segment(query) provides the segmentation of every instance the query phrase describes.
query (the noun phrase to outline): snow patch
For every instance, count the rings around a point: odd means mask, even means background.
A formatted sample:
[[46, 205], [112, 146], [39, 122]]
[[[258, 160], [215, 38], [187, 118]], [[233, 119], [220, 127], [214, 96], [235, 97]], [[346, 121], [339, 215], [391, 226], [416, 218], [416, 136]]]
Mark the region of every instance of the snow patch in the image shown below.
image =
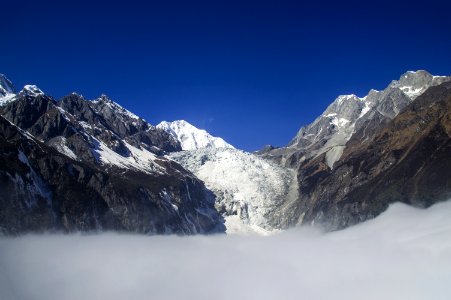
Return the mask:
[[[356, 119], [359, 119], [365, 115], [366, 113], [370, 111], [372, 107], [369, 102], [365, 101], [365, 105], [360, 114], [358, 118]], [[367, 96], [363, 97], [366, 99]]]
[[15, 100], [16, 94], [11, 94], [7, 93], [9, 94], [4, 95], [6, 96], [0, 97], [0, 107], [3, 106], [4, 106]]
[[424, 87], [420, 87], [416, 88], [412, 86], [404, 86], [400, 88], [407, 96], [412, 99], [417, 97], [423, 93], [424, 91]]
[[333, 118], [331, 121], [332, 124], [340, 128], [345, 126], [350, 123], [350, 121], [344, 118]]
[[31, 165], [26, 155], [20, 150], [18, 154], [18, 159], [30, 169], [26, 175], [27, 180], [32, 182], [30, 183], [25, 183], [20, 176], [16, 173], [15, 180], [21, 188], [23, 190], [27, 190], [27, 196], [24, 201], [28, 208], [35, 206], [37, 202], [37, 195], [47, 200], [49, 206], [51, 202], [51, 193], [46, 186], [45, 182], [41, 178], [34, 170]]
[[79, 160], [76, 154], [67, 146], [67, 142], [66, 138], [61, 136], [57, 138], [57, 141], [54, 141], [51, 146], [64, 155], [65, 155], [75, 160]]
[[110, 149], [106, 144], [99, 140], [93, 137], [94, 144], [97, 146], [93, 150], [93, 152], [97, 158], [98, 161], [104, 164], [116, 166], [124, 169], [128, 169], [130, 168], [142, 171], [149, 174], [154, 173], [164, 173], [164, 168], [154, 162], [157, 158], [157, 156], [144, 148], [140, 149], [125, 142], [124, 142], [131, 154], [128, 156], [123, 156]]

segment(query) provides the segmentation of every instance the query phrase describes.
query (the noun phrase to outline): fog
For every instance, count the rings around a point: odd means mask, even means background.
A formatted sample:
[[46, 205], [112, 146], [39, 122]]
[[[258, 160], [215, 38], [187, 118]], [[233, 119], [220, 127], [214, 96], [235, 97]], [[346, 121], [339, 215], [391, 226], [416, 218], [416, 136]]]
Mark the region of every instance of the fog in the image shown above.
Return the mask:
[[199, 236], [191, 237], [122, 235], [110, 233], [95, 235], [33, 235], [16, 238], [0, 238], [0, 299], [193, 299], [418, 299], [451, 299], [451, 202], [444, 202], [423, 211], [400, 204], [393, 205], [385, 213], [375, 219], [342, 231], [325, 234], [310, 228], [299, 228], [269, 237], [249, 236]]

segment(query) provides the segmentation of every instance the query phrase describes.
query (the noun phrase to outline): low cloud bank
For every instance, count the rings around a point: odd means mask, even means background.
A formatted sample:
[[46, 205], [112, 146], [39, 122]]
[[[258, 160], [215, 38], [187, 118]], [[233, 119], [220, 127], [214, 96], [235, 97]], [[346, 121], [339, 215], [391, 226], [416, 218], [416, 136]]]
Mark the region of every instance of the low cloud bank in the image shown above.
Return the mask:
[[375, 219], [343, 231], [326, 234], [307, 228], [298, 228], [271, 237], [241, 236], [153, 237], [114, 234], [84, 235], [33, 235], [16, 238], [0, 238], [0, 299], [171, 299], [272, 299], [451, 299], [451, 201], [422, 210], [399, 204], [392, 205], [385, 213]]

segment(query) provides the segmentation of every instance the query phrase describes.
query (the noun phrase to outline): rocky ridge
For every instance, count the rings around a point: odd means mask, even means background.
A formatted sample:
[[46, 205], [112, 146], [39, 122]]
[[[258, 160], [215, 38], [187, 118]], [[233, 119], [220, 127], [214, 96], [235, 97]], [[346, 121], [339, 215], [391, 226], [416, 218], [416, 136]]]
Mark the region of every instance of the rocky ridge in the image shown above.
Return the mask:
[[451, 77], [441, 76], [434, 76], [425, 71], [420, 70], [416, 72], [410, 71], [402, 75], [399, 80], [394, 80], [383, 91], [372, 90], [365, 96], [361, 98], [355, 95], [342, 95], [336, 98], [314, 122], [301, 128], [295, 136], [286, 147], [268, 150], [261, 153], [264, 157], [275, 160], [286, 166], [294, 167], [305, 160], [317, 157], [324, 153], [326, 154], [326, 164], [332, 169], [335, 162], [339, 160], [349, 139], [356, 133], [362, 135], [360, 139], [371, 139], [378, 127], [388, 122], [410, 103], [430, 87], [438, 85], [444, 82], [451, 81]]
[[[424, 71], [404, 73], [398, 81], [392, 81], [384, 91], [371, 90], [367, 96], [360, 98], [354, 95], [340, 96], [311, 124], [302, 128], [287, 147], [279, 148], [268, 147], [257, 154], [296, 170], [300, 197], [295, 201], [290, 201], [290, 208], [284, 218], [286, 227], [302, 224], [320, 224], [330, 230], [339, 229], [372, 218], [385, 210], [388, 204], [399, 201], [419, 206], [428, 206], [435, 202], [449, 198], [451, 189], [447, 167], [450, 162], [448, 152], [449, 130], [443, 121], [449, 118], [449, 87], [451, 83], [451, 77], [433, 76]], [[432, 183], [426, 178], [442, 178]], [[403, 142], [394, 147], [394, 140]]]
[[216, 232], [224, 231], [222, 218], [214, 209], [214, 196], [198, 179], [175, 162], [164, 157], [167, 152], [181, 150], [180, 144], [164, 131], [156, 128], [123, 108], [104, 95], [92, 102], [74, 93], [56, 101], [34, 86], [27, 86], [0, 107], [1, 121], [1, 154], [0, 173], [2, 178], [0, 185], [2, 191], [0, 222], [1, 233], [16, 234], [23, 232], [47, 230], [62, 230], [66, 231], [113, 230], [149, 233], [173, 233], [186, 234]]

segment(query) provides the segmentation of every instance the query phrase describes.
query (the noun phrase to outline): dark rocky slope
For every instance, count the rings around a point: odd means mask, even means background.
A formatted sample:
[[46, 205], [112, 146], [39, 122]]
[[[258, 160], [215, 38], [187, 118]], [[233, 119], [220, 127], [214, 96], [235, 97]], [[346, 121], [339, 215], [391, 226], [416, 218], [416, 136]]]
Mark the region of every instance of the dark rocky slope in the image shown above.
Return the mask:
[[214, 197], [197, 178], [176, 163], [159, 154], [180, 149], [180, 144], [167, 134], [127, 111], [104, 96], [94, 101], [84, 100], [81, 96], [73, 94], [57, 102], [38, 90], [23, 89], [13, 101], [0, 108], [0, 166], [0, 232], [6, 234], [16, 234], [33, 231], [61, 230], [70, 231], [113, 230], [154, 234], [170, 233], [185, 234], [219, 232], [224, 231], [223, 220], [214, 208]]
[[309, 224], [321, 224], [331, 230], [342, 228], [374, 217], [386, 209], [389, 204], [398, 201], [422, 207], [428, 206], [436, 202], [451, 198], [451, 83], [447, 82], [435, 87], [431, 87], [403, 110], [392, 120], [376, 129], [373, 134], [373, 139], [364, 138], [363, 132], [357, 132], [348, 142], [340, 160], [335, 163], [333, 169], [329, 168], [325, 162], [325, 154], [301, 163], [298, 169], [298, 177], [300, 192], [299, 199], [293, 207], [292, 214], [286, 222]]

